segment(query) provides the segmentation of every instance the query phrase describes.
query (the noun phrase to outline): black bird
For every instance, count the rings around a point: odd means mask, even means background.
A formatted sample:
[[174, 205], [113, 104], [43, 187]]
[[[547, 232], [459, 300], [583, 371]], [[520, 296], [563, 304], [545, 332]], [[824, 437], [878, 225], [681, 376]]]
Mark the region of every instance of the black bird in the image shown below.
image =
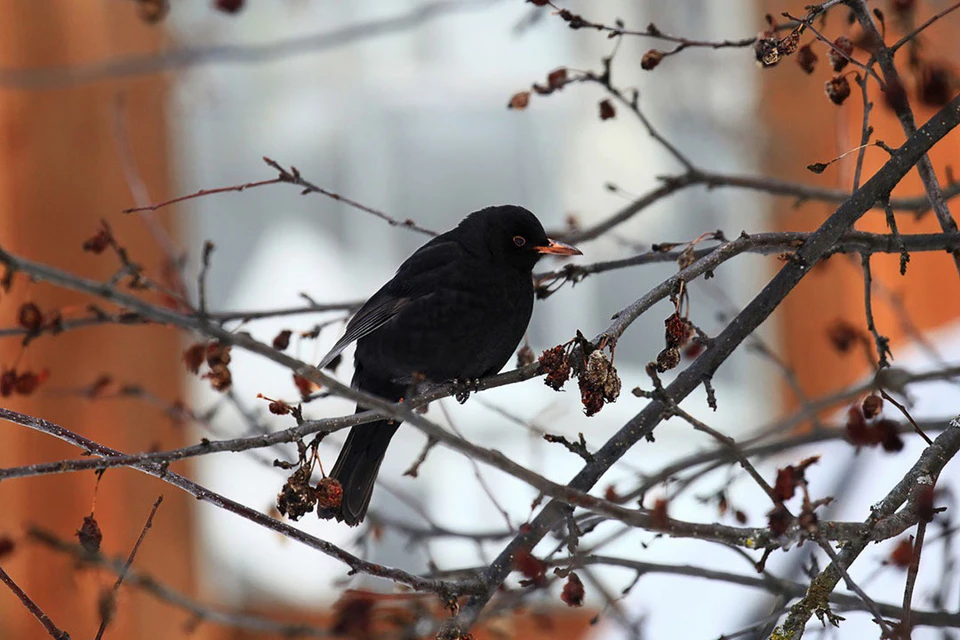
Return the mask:
[[[532, 313], [534, 294], [532, 270], [543, 254], [573, 255], [582, 253], [577, 248], [549, 239], [537, 218], [523, 207], [509, 205], [484, 208], [467, 216], [457, 227], [428, 241], [401, 265], [393, 278], [368, 300], [347, 325], [345, 334], [319, 364], [322, 368], [352, 342], [357, 341], [353, 387], [394, 402], [403, 398], [418, 379], [439, 383], [455, 380], [472, 380], [497, 373], [506, 364], [524, 335]], [[338, 509], [320, 510], [320, 518], [335, 518], [355, 527], [365, 518], [375, 480], [390, 440], [401, 423], [384, 420], [352, 427], [330, 475], [343, 485], [342, 503]]]

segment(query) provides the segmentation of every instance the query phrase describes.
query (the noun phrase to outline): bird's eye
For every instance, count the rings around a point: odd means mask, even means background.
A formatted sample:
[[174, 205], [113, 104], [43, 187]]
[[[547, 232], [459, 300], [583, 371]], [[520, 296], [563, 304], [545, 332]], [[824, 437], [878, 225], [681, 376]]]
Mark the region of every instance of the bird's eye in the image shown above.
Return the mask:
[[513, 241], [516, 246], [519, 247], [523, 247], [526, 243], [526, 239], [522, 236], [518, 235], [513, 237]]

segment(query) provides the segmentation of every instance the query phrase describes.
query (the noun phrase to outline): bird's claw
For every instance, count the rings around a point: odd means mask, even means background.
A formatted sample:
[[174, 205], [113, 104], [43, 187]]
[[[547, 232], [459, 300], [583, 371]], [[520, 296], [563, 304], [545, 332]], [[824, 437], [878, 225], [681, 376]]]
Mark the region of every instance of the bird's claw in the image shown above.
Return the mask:
[[476, 378], [474, 379], [456, 379], [453, 381], [454, 389], [454, 398], [461, 404], [465, 403], [472, 392], [479, 391], [480, 379]]

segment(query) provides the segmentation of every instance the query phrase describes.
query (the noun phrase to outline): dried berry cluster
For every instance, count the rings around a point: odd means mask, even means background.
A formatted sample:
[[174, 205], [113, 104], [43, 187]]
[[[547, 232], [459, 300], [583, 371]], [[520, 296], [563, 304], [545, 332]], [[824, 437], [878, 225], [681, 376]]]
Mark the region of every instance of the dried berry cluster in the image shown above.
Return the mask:
[[799, 487], [803, 492], [803, 502], [801, 512], [797, 517], [797, 522], [803, 530], [810, 530], [816, 527], [818, 520], [815, 510], [818, 506], [828, 503], [830, 498], [813, 502], [809, 498], [805, 476], [805, 471], [812, 465], [819, 461], [819, 456], [813, 456], [802, 461], [797, 465], [792, 465], [779, 469], [771, 496], [774, 501], [774, 507], [768, 513], [768, 529], [776, 536], [781, 536], [785, 534], [789, 527], [793, 518], [784, 503], [794, 497]]
[[[910, 73], [917, 98], [923, 103], [937, 108], [947, 104], [960, 89], [960, 77], [955, 66], [946, 60], [929, 58], [922, 55], [923, 48], [915, 45], [908, 60]], [[813, 49], [814, 41], [797, 48], [799, 37], [803, 30], [802, 25], [782, 39], [777, 39], [774, 21], [768, 16], [770, 28], [762, 34], [755, 45], [755, 53], [758, 61], [765, 67], [776, 65], [782, 57], [789, 55], [796, 51], [798, 65], [806, 74], [814, 74], [819, 58]], [[828, 44], [827, 58], [834, 75], [825, 82], [825, 94], [836, 105], [842, 105], [852, 93], [848, 76], [843, 73], [851, 62], [855, 45], [871, 52], [876, 43], [867, 42], [862, 36], [857, 43], [846, 35], [841, 35]], [[907, 108], [907, 88], [895, 78], [888, 78], [883, 93], [884, 101], [888, 107], [897, 111]], [[914, 18], [915, 1], [911, 0], [898, 1], [891, 5], [898, 20], [908, 26]], [[882, 23], [883, 15], [878, 8], [873, 12]], [[915, 44], [921, 39], [918, 33], [914, 38]]]
[[232, 383], [232, 375], [227, 365], [231, 362], [230, 347], [218, 341], [212, 341], [206, 344], [197, 343], [186, 349], [181, 356], [186, 367], [193, 373], [199, 373], [200, 368], [205, 361], [210, 370], [201, 377], [209, 380], [214, 390], [222, 392], [228, 390]]
[[548, 386], [559, 391], [572, 374], [577, 377], [583, 405], [587, 416], [593, 416], [601, 410], [605, 403], [615, 402], [621, 390], [621, 381], [612, 362], [601, 349], [592, 344], [578, 331], [577, 338], [570, 342], [544, 351], [539, 358], [540, 370], [547, 374], [543, 382]]
[[80, 544], [87, 553], [94, 555], [99, 552], [102, 540], [102, 533], [98, 523], [93, 514], [84, 517], [82, 525], [76, 532], [77, 537]]
[[[531, 87], [532, 91], [540, 95], [549, 95], [562, 88], [572, 81], [566, 68], [561, 67], [550, 72], [547, 76], [545, 84], [533, 83]], [[509, 109], [522, 110], [526, 108], [529, 104], [531, 93], [530, 91], [522, 91], [513, 95], [507, 105]]]
[[0, 397], [7, 397], [13, 394], [28, 395], [32, 394], [49, 376], [49, 371], [45, 369], [39, 373], [35, 373], [31, 371], [24, 371], [19, 373], [14, 369], [3, 369], [0, 373]]
[[315, 487], [310, 484], [311, 469], [312, 465], [303, 463], [285, 482], [277, 498], [277, 508], [280, 513], [295, 521], [307, 513], [312, 512], [316, 505], [321, 509], [339, 507], [342, 499], [342, 486], [338, 480], [331, 478], [322, 478]]
[[583, 583], [576, 573], [570, 572], [567, 577], [567, 580], [562, 590], [561, 596], [561, 600], [569, 606], [574, 607], [579, 607], [583, 605], [585, 593]]
[[293, 381], [299, 392], [302, 398], [306, 399], [310, 397], [310, 395], [320, 389], [320, 385], [302, 376], [293, 373]]
[[864, 399], [860, 405], [854, 405], [849, 408], [847, 413], [846, 432], [848, 441], [858, 447], [863, 446], [871, 447], [879, 445], [887, 452], [897, 452], [903, 449], [904, 443], [899, 433], [899, 423], [891, 419], [878, 418], [883, 404], [882, 398], [874, 393]]
[[546, 572], [547, 566], [545, 562], [537, 558], [528, 550], [520, 550], [514, 556], [514, 569], [522, 573], [526, 579], [520, 581], [520, 585], [525, 587], [527, 586], [542, 587], [546, 585]]
[[17, 318], [18, 325], [28, 333], [24, 341], [25, 345], [30, 339], [39, 335], [44, 331], [56, 334], [62, 331], [62, 314], [57, 310], [53, 310], [43, 313], [35, 303], [27, 302], [21, 305], [18, 311]]
[[754, 46], [756, 60], [763, 68], [777, 65], [783, 57], [791, 55], [798, 50], [800, 34], [804, 26], [800, 25], [782, 38], [777, 38], [777, 26], [772, 17], [767, 14], [768, 29], [760, 34]]
[[[681, 358], [680, 349], [690, 342], [695, 334], [695, 329], [692, 323], [675, 312], [664, 321], [665, 327], [665, 348], [658, 354], [656, 362], [656, 370], [660, 373], [673, 369], [680, 363]], [[687, 350], [687, 354], [692, 357], [698, 354], [701, 346], [698, 342], [693, 342]]]

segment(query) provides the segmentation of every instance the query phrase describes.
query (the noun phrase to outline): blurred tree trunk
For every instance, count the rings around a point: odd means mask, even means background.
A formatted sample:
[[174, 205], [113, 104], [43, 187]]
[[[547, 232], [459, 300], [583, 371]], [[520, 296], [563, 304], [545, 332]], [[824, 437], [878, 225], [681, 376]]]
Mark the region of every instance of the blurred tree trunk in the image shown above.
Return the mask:
[[[169, 195], [165, 111], [167, 83], [160, 75], [39, 90], [0, 89], [0, 243], [8, 250], [89, 277], [104, 279], [116, 271], [119, 262], [109, 249], [99, 256], [82, 251], [82, 245], [106, 218], [131, 257], [156, 277], [164, 258], [142, 219], [120, 213], [133, 202], [118, 147], [117, 121], [122, 112], [134, 163], [153, 199]], [[24, 370], [50, 365], [50, 377], [34, 396], [3, 398], [3, 405], [42, 417], [126, 452], [181, 446], [184, 432], [142, 400], [87, 400], [67, 392], [66, 385], [92, 383], [101, 373], [112, 372], [116, 385], [138, 384], [172, 403], [182, 392], [179, 336], [161, 327], [109, 327], [75, 330], [56, 337], [42, 336], [24, 350], [16, 340], [0, 341], [0, 365]], [[20, 544], [3, 566], [58, 626], [78, 638], [93, 638], [99, 625], [98, 596], [116, 580], [113, 574], [91, 570], [75, 571], [72, 560], [28, 542], [22, 534], [27, 524], [37, 524], [70, 539], [91, 508], [96, 478], [93, 472], [71, 476], [8, 481], [0, 485], [0, 531], [13, 535]], [[70, 65], [161, 50], [163, 28], [142, 23], [132, 2], [0, 0], [0, 66], [7, 69]], [[122, 469], [104, 474], [96, 501], [96, 517], [103, 531], [103, 552], [125, 557], [131, 549], [158, 493], [166, 497], [134, 564], [176, 589], [193, 593], [192, 499], [137, 472]], [[116, 638], [178, 638], [188, 617], [133, 588], [120, 591], [116, 619], [106, 636]], [[81, 452], [50, 437], [0, 423], [0, 466], [79, 457]], [[0, 297], [0, 312], [10, 325], [23, 301], [33, 301], [44, 311], [60, 309], [65, 317], [85, 311], [75, 307], [80, 297], [16, 277], [11, 294]], [[0, 596], [0, 638], [46, 638], [46, 633], [6, 589]], [[203, 627], [191, 637], [210, 637]]]

